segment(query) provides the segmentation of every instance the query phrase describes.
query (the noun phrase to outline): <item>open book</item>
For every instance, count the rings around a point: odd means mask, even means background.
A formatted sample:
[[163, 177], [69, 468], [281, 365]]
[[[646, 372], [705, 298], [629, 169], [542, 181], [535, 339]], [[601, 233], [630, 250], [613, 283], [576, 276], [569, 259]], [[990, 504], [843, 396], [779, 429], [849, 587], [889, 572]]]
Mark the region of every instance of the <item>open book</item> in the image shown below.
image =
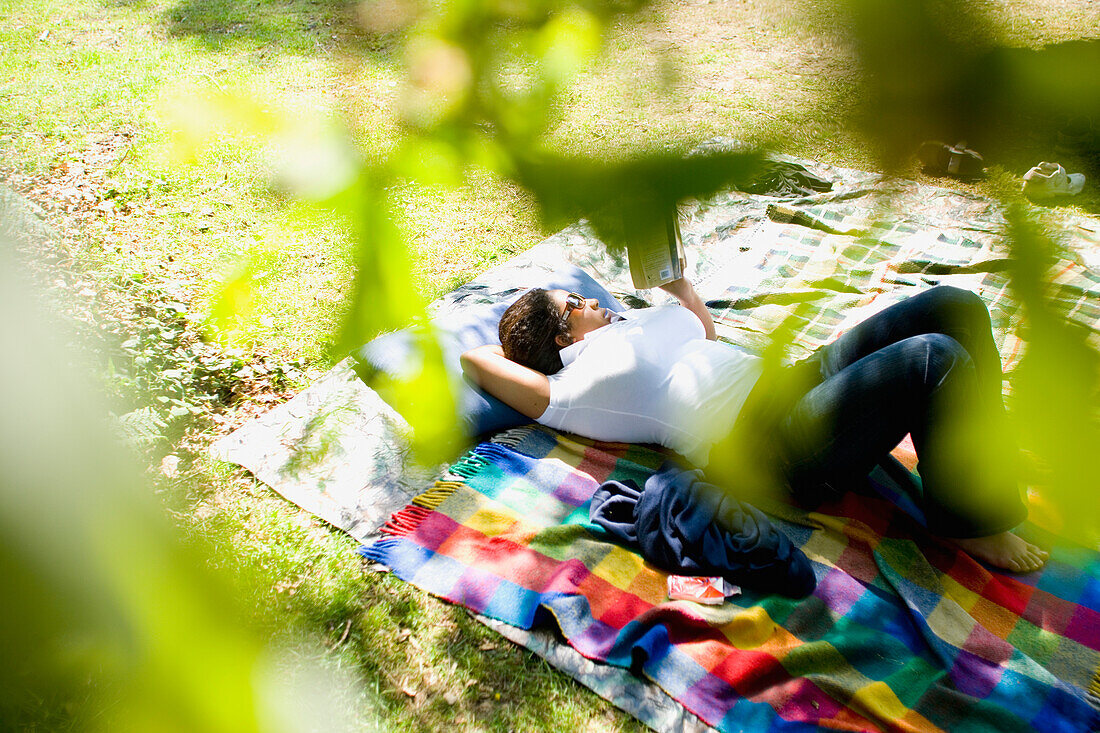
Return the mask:
[[664, 229], [660, 227], [646, 228], [625, 222], [629, 266], [634, 286], [639, 289], [649, 289], [682, 278], [685, 262], [685, 258], [680, 229], [675, 209], [669, 213]]

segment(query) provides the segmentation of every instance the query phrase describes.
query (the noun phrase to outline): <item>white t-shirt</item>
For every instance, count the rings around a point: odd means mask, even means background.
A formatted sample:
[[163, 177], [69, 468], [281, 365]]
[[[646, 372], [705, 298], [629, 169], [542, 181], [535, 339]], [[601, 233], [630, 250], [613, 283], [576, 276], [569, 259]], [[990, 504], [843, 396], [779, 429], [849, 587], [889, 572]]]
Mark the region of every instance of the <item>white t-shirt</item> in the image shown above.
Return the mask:
[[761, 358], [729, 345], [706, 339], [703, 325], [691, 311], [676, 304], [626, 312], [622, 320], [597, 329], [561, 351], [564, 368], [550, 377], [550, 403], [537, 421], [550, 427], [604, 441], [661, 444], [682, 454], [698, 466], [705, 466], [712, 443], [729, 433], [744, 402], [761, 372]]

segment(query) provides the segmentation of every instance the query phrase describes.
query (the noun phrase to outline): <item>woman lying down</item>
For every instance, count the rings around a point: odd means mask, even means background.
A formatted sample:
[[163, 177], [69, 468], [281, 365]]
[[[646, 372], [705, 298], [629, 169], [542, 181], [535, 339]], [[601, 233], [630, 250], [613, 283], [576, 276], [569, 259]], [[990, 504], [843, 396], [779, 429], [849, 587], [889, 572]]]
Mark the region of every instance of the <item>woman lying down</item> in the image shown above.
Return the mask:
[[[929, 530], [990, 565], [1018, 573], [1040, 569], [1049, 554], [1011, 532], [1028, 515], [1015, 478], [1015, 450], [1004, 429], [1001, 364], [994, 344], [988, 311], [976, 294], [950, 287], [933, 288], [874, 315], [795, 366], [787, 367], [797, 392], [783, 399], [770, 399], [774, 380], [760, 380], [763, 361], [758, 355], [716, 341], [714, 320], [689, 281], [683, 279], [661, 286], [680, 303], [617, 314], [572, 292], [530, 289], [503, 314], [499, 328], [502, 346], [483, 346], [462, 354], [463, 369], [480, 387], [542, 425], [603, 441], [659, 444], [677, 451], [700, 467], [712, 464], [707, 474], [719, 484], [737, 489], [722, 471], [724, 452], [739, 450], [735, 436], [751, 436], [764, 450], [747, 452], [782, 483], [800, 502], [815, 503], [860, 480], [908, 434], [912, 436], [923, 486], [921, 502]], [[758, 405], [770, 405], [770, 418], [750, 425], [746, 414], [756, 415]]]

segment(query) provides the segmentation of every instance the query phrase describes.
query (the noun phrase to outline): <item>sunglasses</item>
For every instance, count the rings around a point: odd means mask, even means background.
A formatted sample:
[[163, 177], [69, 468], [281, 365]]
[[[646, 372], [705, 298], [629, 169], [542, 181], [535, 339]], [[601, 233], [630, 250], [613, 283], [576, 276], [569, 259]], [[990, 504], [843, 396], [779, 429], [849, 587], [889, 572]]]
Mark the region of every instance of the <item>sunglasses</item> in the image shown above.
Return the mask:
[[583, 309], [586, 305], [586, 299], [582, 296], [578, 294], [570, 292], [567, 295], [565, 299], [565, 308], [561, 316], [563, 320], [567, 319], [572, 310]]

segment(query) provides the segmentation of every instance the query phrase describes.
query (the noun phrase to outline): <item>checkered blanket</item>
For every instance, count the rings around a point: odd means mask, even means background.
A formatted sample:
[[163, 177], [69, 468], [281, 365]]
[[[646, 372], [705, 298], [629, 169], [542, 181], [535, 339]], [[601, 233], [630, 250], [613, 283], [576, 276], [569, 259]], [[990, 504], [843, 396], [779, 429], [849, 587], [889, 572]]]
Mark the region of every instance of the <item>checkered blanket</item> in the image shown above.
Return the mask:
[[[872, 210], [847, 203], [794, 207], [774, 202], [766, 208], [767, 222], [743, 242], [740, 265], [744, 274], [718, 298], [709, 301], [722, 339], [761, 351], [782, 322], [793, 331], [792, 358], [802, 358], [876, 312], [935, 285], [953, 285], [978, 293], [989, 306], [995, 337], [1006, 373], [1016, 368], [1023, 351], [1018, 335], [1022, 314], [1008, 287], [1009, 254], [1002, 246], [947, 230], [915, 225], [912, 217], [876, 224]], [[1047, 275], [1051, 284], [1044, 295], [1054, 308], [1088, 329], [1093, 345], [1100, 345], [1100, 278], [1073, 248], [1067, 248], [1060, 257], [1052, 258]]]
[[532, 426], [509, 431], [479, 446], [452, 467], [450, 479], [439, 482], [386, 525], [388, 536], [363, 552], [388, 566], [400, 577], [436, 595], [522, 628], [553, 621], [576, 649], [589, 658], [629, 668], [655, 682], [703, 720], [722, 730], [765, 731], [817, 726], [846, 730], [1090, 730], [1096, 725], [1100, 639], [1100, 555], [1058, 547], [1044, 571], [1025, 577], [994, 573], [925, 533], [919, 522], [886, 499], [853, 495], [810, 515], [791, 510], [783, 527], [813, 562], [819, 586], [803, 601], [746, 592], [714, 608], [666, 598], [666, 574], [614, 543], [588, 520], [588, 503], [596, 487], [607, 479], [643, 481], [667, 456], [643, 446], [593, 443]]

